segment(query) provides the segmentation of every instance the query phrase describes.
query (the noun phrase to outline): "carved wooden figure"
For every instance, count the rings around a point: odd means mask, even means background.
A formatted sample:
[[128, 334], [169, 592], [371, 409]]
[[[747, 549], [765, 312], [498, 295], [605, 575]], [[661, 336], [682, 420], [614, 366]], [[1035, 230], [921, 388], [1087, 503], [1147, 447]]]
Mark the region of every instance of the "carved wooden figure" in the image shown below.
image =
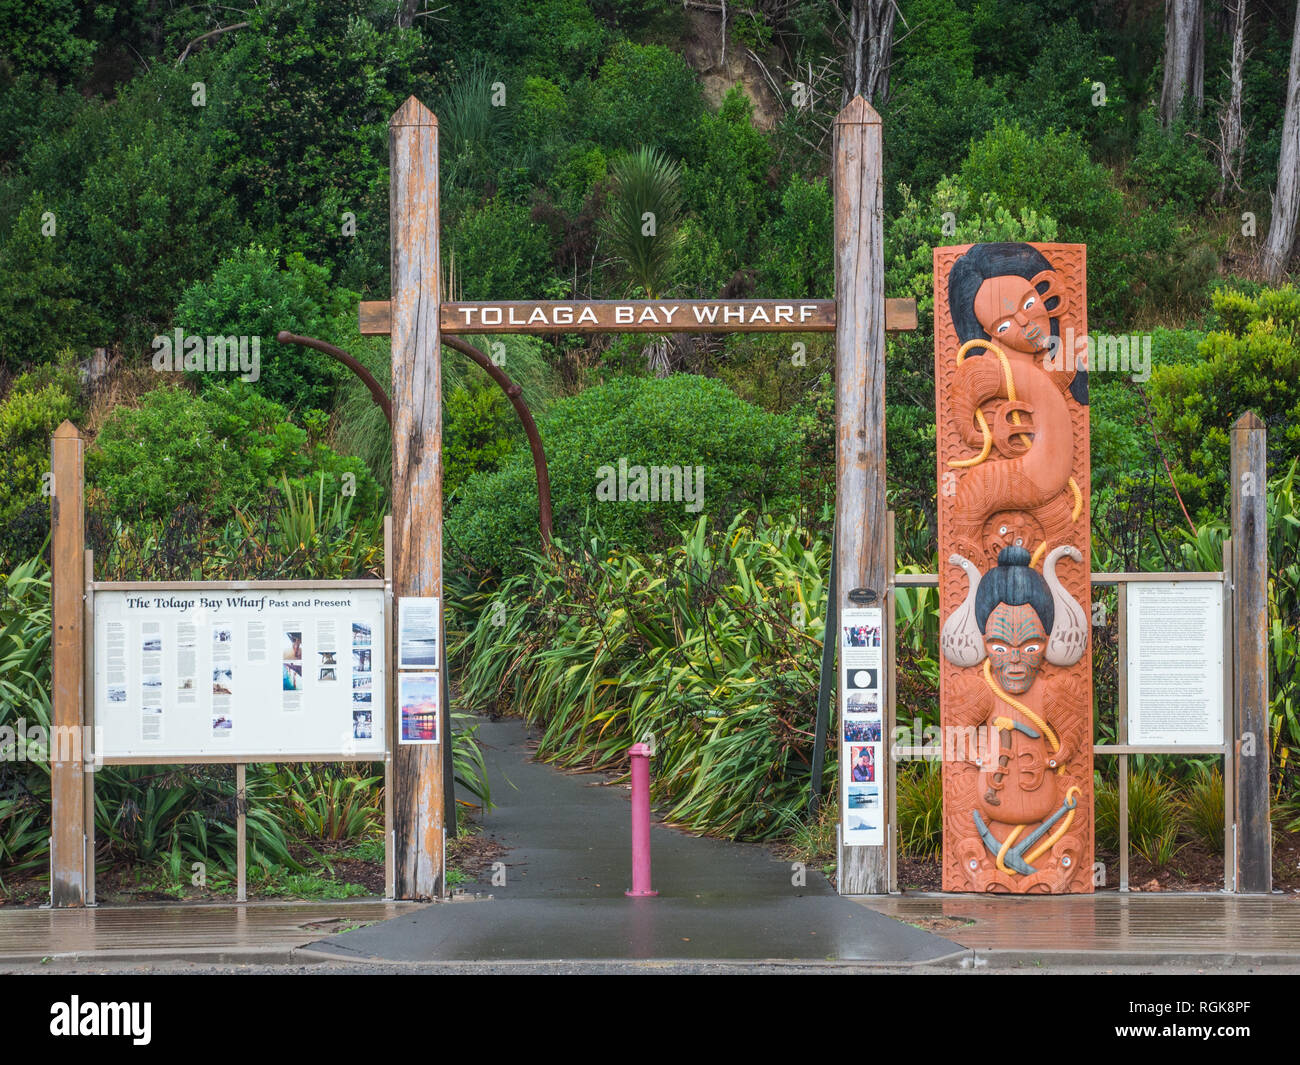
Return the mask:
[[935, 320], [941, 647], [941, 723], [956, 739], [957, 759], [944, 761], [943, 887], [950, 891], [1037, 893], [1093, 891], [1092, 712], [1089, 612], [1090, 594], [1089, 431], [1087, 400], [1085, 247], [998, 243], [935, 249]]

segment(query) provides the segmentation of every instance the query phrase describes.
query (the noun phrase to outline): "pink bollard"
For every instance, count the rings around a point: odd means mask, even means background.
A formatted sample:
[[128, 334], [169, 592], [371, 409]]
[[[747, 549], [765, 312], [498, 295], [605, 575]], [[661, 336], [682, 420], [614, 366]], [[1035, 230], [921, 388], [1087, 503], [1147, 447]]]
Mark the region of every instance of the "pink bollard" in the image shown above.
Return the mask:
[[658, 892], [651, 889], [650, 820], [649, 758], [651, 753], [649, 746], [643, 743], [637, 743], [631, 747], [631, 786], [633, 888], [624, 893], [630, 897], [644, 897], [657, 896]]

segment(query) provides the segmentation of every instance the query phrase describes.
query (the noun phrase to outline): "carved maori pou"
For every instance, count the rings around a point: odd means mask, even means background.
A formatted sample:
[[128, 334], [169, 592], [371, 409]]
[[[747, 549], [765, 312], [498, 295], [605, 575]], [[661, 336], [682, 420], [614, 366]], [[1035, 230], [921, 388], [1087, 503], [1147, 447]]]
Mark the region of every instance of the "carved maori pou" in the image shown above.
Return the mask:
[[1089, 432], [1086, 373], [1081, 352], [1087, 332], [1084, 246], [1000, 243], [934, 249], [941, 654], [941, 719], [958, 757], [944, 762], [944, 890], [1028, 893], [1090, 892], [1093, 888], [1092, 714], [1089, 612], [1090, 594]]

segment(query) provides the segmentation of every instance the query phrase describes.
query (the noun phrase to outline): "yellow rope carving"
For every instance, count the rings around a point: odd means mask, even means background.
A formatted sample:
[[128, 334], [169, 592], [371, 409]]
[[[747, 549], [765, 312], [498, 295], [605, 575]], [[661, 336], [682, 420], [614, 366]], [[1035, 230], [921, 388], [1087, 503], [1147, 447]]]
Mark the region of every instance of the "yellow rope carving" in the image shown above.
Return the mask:
[[979, 465], [989, 457], [993, 442], [993, 436], [982, 410], [976, 407], [975, 416], [983, 435], [983, 445], [980, 454], [974, 458], [962, 460], [949, 460], [949, 466], [961, 468]]
[[[959, 348], [956, 358], [956, 365], [962, 365], [971, 347], [981, 347], [995, 354], [1003, 369], [1009, 401], [1016, 402], [1017, 398], [1013, 375], [1009, 361], [1004, 351], [991, 341], [976, 338], [966, 342]], [[961, 468], [978, 465], [987, 459], [993, 443], [992, 434], [981, 410], [977, 407], [975, 413], [976, 419], [980, 426], [983, 437], [983, 444], [981, 452], [976, 458], [964, 460], [949, 460], [949, 466]], [[1026, 433], [1015, 434], [1024, 441], [1027, 448], [1032, 446], [1032, 437]], [[1019, 411], [1012, 411], [1012, 423], [1019, 426], [1021, 422]]]
[[1081, 512], [1083, 504], [1083, 500], [1081, 491], [1075, 479], [1071, 477], [1068, 482], [1074, 496], [1075, 502], [1071, 518], [1072, 522], [1077, 521]]
[[989, 340], [976, 338], [963, 343], [958, 351], [956, 358], [956, 365], [960, 366], [966, 357], [968, 351], [974, 347], [980, 347], [993, 352], [1002, 358], [1005, 366], [1005, 354], [996, 344]]
[[1033, 567], [1037, 566], [1046, 551], [1047, 543], [1045, 539], [1038, 547], [1031, 558], [1029, 565]]
[[1002, 845], [996, 859], [996, 865], [998, 870], [1009, 875], [1014, 875], [1014, 871], [1007, 868], [1004, 863], [1004, 859], [1006, 854], [1016, 839], [1024, 829], [1025, 825], [1017, 825], [1011, 831]]
[[1059, 751], [1061, 746], [1055, 734], [1042, 718], [1037, 715], [1024, 704], [1003, 691], [993, 678], [991, 672], [991, 661], [986, 658], [984, 664], [983, 675], [987, 685], [997, 698], [1023, 713], [1047, 738], [1052, 745], [1053, 753]]
[[[1045, 841], [1023, 858], [1027, 863], [1031, 863], [1052, 847], [1068, 830], [1073, 820], [1077, 809], [1077, 804], [1074, 809], [1069, 809], [1062, 823]], [[1080, 787], [1072, 786], [1067, 790], [1066, 799], [1067, 803], [1072, 794], [1080, 793]]]

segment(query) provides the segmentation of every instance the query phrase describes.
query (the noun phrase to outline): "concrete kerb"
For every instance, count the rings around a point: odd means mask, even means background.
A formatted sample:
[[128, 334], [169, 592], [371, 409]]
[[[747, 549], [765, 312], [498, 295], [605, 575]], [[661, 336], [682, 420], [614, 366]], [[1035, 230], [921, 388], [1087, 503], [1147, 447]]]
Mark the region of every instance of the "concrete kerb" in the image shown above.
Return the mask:
[[50, 962], [119, 963], [182, 962], [199, 962], [211, 964], [260, 964], [267, 965], [316, 963], [312, 954], [299, 954], [300, 948], [277, 946], [265, 948], [198, 948], [191, 950], [171, 948], [158, 949], [85, 951], [56, 952], [47, 954], [0, 954], [0, 965], [32, 965]]
[[1081, 950], [1055, 952], [977, 949], [970, 950], [971, 960], [961, 963], [962, 967], [985, 968], [992, 970], [1033, 967], [1072, 967], [1093, 969], [1104, 966], [1125, 967], [1176, 967], [1237, 968], [1267, 966], [1292, 966], [1300, 970], [1300, 953], [1279, 954], [1231, 952], [1216, 953], [1174, 952], [1093, 951]]
[[[828, 969], [944, 969], [1000, 971], [1045, 968], [1134, 968], [1165, 967], [1233, 969], [1278, 966], [1300, 967], [1300, 954], [1295, 953], [1086, 951], [1080, 950], [1054, 952], [975, 949], [968, 948], [935, 958], [910, 962], [851, 959], [705, 958], [551, 958], [545, 964], [622, 965], [633, 967], [680, 964], [735, 967], [747, 965], [795, 969], [811, 967]], [[485, 959], [478, 961], [430, 959], [420, 960], [396, 960], [323, 949], [315, 943], [301, 946], [256, 948], [173, 948], [0, 954], [0, 966], [41, 964], [50, 962], [123, 963], [185, 962], [218, 965], [317, 965], [344, 964], [417, 969], [432, 964], [472, 970], [483, 965], [534, 968], [541, 964], [535, 959]]]
[[806, 967], [856, 969], [915, 969], [929, 967], [958, 968], [973, 952], [965, 949], [937, 958], [913, 961], [844, 959], [734, 958], [659, 957], [651, 958], [564, 958], [548, 959], [543, 963], [533, 959], [484, 959], [476, 961], [431, 959], [413, 960], [396, 960], [331, 951], [313, 947], [312, 949], [300, 948], [294, 954], [294, 961], [317, 958], [340, 963], [417, 968], [431, 964], [463, 966], [469, 968], [487, 964], [526, 967], [536, 967], [540, 964], [624, 965], [632, 966], [666, 964], [713, 965], [733, 967], [748, 965], [798, 969]]

